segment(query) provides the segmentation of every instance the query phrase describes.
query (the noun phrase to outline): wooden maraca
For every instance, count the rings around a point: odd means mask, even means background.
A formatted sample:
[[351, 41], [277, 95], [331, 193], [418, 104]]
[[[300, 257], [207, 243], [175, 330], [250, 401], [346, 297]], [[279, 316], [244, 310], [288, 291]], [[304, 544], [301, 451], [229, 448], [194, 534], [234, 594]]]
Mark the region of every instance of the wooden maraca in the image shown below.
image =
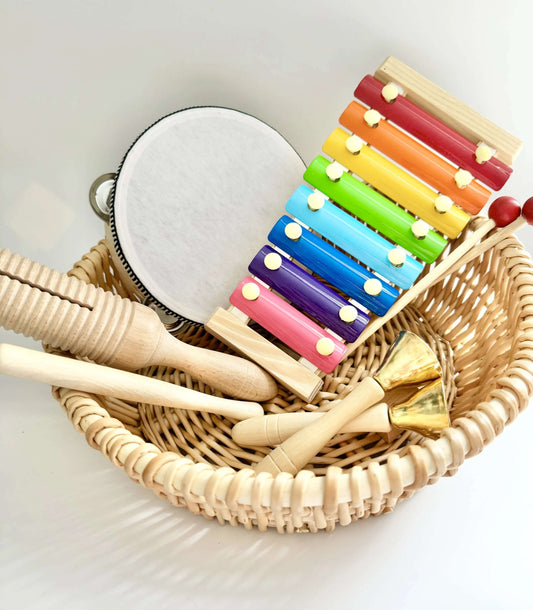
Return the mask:
[[[380, 403], [371, 407], [356, 418], [348, 422], [338, 433], [358, 434], [372, 432], [389, 433], [394, 429], [400, 431], [409, 430], [431, 438], [437, 438], [442, 430], [450, 425], [450, 420], [441, 379], [437, 379], [418, 391], [408, 400], [395, 405]], [[298, 412], [296, 413], [282, 413], [252, 417], [239, 422], [232, 427], [232, 439], [239, 444], [247, 446], [268, 446], [279, 445], [300, 430], [323, 417], [326, 412]]]
[[441, 377], [442, 371], [436, 356], [425, 342], [413, 333], [406, 331], [402, 331], [388, 352], [382, 365], [373, 375], [362, 380], [347, 397], [318, 420], [295, 433], [275, 449], [256, 465], [255, 472], [268, 472], [274, 475], [282, 471], [296, 474], [340, 430], [351, 420], [355, 418], [371, 406], [382, 400], [386, 391], [405, 385], [421, 384]]
[[186, 344], [168, 333], [155, 312], [147, 307], [46, 267], [3, 249], [0, 253], [0, 326], [44, 342], [54, 347], [101, 364], [132, 371], [156, 364], [170, 366], [188, 373], [197, 379], [227, 394], [238, 398], [261, 401], [272, 398], [277, 392], [277, 385], [271, 376], [254, 363], [235, 356]]

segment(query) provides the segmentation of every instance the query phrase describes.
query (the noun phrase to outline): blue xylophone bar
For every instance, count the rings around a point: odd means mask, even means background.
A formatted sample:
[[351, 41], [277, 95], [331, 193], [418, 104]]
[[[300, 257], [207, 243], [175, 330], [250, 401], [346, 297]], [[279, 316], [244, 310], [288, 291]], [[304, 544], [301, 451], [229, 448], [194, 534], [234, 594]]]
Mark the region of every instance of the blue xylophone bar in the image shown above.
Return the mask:
[[340, 290], [377, 315], [382, 316], [386, 313], [399, 295], [398, 290], [383, 281], [379, 280], [376, 276], [344, 254], [287, 216], [279, 219], [270, 232], [268, 239], [282, 250]]

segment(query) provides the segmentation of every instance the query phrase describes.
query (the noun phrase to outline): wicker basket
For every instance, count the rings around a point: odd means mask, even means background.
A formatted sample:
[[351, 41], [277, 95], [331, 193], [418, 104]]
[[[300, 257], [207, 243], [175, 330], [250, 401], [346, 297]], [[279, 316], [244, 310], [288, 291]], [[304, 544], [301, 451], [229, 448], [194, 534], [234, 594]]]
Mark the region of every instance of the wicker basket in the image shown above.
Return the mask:
[[[264, 473], [257, 475], [251, 468], [269, 449], [236, 446], [231, 437], [232, 420], [213, 415], [130, 403], [60, 388], [52, 390], [77, 430], [83, 433], [91, 447], [98, 449], [133, 479], [176, 506], [183, 506], [210, 519], [262, 530], [275, 526], [279, 532], [333, 530], [336, 524], [346, 525], [355, 520], [391, 511], [398, 502], [445, 475], [454, 474], [465, 458], [478, 454], [526, 406], [533, 391], [533, 264], [516, 237], [510, 237], [431, 289], [387, 325], [325, 379], [324, 386], [312, 405], [305, 405], [281, 387], [277, 398], [264, 406], [266, 412], [325, 410], [350, 390], [349, 386], [377, 368], [399, 330], [410, 329], [428, 341], [438, 354], [445, 372], [444, 380], [453, 423], [437, 442], [408, 431], [391, 440], [376, 434], [339, 435], [296, 477], [283, 472], [274, 478]], [[115, 274], [105, 242], [101, 242], [77, 263], [69, 274], [129, 297]], [[188, 375], [161, 367], [152, 367], [141, 372], [211, 394], [213, 389], [200, 385]], [[202, 329], [195, 329], [180, 338], [193, 344], [216, 349], [227, 349]]]

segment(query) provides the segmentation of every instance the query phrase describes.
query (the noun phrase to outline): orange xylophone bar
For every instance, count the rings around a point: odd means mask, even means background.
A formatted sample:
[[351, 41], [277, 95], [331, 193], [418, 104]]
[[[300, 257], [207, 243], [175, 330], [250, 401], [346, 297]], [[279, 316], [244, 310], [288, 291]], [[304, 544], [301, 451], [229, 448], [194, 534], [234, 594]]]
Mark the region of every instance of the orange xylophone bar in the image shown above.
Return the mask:
[[369, 144], [380, 151], [444, 195], [449, 197], [458, 205], [466, 211], [472, 214], [476, 214], [486, 205], [492, 193], [478, 182], [473, 180], [463, 188], [459, 187], [455, 179], [457, 168], [414, 139], [404, 132], [397, 128], [387, 120], [383, 120], [373, 126], [365, 118], [368, 108], [354, 101], [346, 107], [339, 120], [340, 124]]

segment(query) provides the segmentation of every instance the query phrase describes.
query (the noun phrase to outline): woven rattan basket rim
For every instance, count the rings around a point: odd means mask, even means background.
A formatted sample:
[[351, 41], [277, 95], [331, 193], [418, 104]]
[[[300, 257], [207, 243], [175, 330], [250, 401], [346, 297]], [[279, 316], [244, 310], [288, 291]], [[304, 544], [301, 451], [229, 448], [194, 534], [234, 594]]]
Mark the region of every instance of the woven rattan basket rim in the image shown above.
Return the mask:
[[264, 473], [257, 475], [250, 469], [238, 470], [194, 462], [173, 452], [163, 450], [128, 431], [120, 421], [110, 416], [97, 397], [63, 388], [54, 388], [54, 394], [66, 411], [76, 429], [85, 435], [89, 445], [99, 450], [133, 479], [178, 506], [186, 506], [190, 511], [236, 525], [241, 524], [248, 528], [256, 526], [261, 530], [274, 526], [280, 531], [334, 529], [336, 522], [345, 525], [356, 519], [391, 510], [399, 500], [410, 496], [417, 490], [438, 480], [441, 476], [454, 474], [467, 457], [477, 455], [526, 407], [533, 392], [533, 267], [530, 257], [514, 236], [496, 246], [520, 301], [516, 330], [515, 358], [504, 375], [500, 375], [488, 398], [454, 421], [438, 440], [427, 440], [421, 445], [412, 445], [405, 456], [389, 455], [385, 463], [370, 461], [367, 465], [355, 466], [348, 472], [331, 465], [324, 476], [305, 470], [294, 476], [282, 472], [274, 478]]

